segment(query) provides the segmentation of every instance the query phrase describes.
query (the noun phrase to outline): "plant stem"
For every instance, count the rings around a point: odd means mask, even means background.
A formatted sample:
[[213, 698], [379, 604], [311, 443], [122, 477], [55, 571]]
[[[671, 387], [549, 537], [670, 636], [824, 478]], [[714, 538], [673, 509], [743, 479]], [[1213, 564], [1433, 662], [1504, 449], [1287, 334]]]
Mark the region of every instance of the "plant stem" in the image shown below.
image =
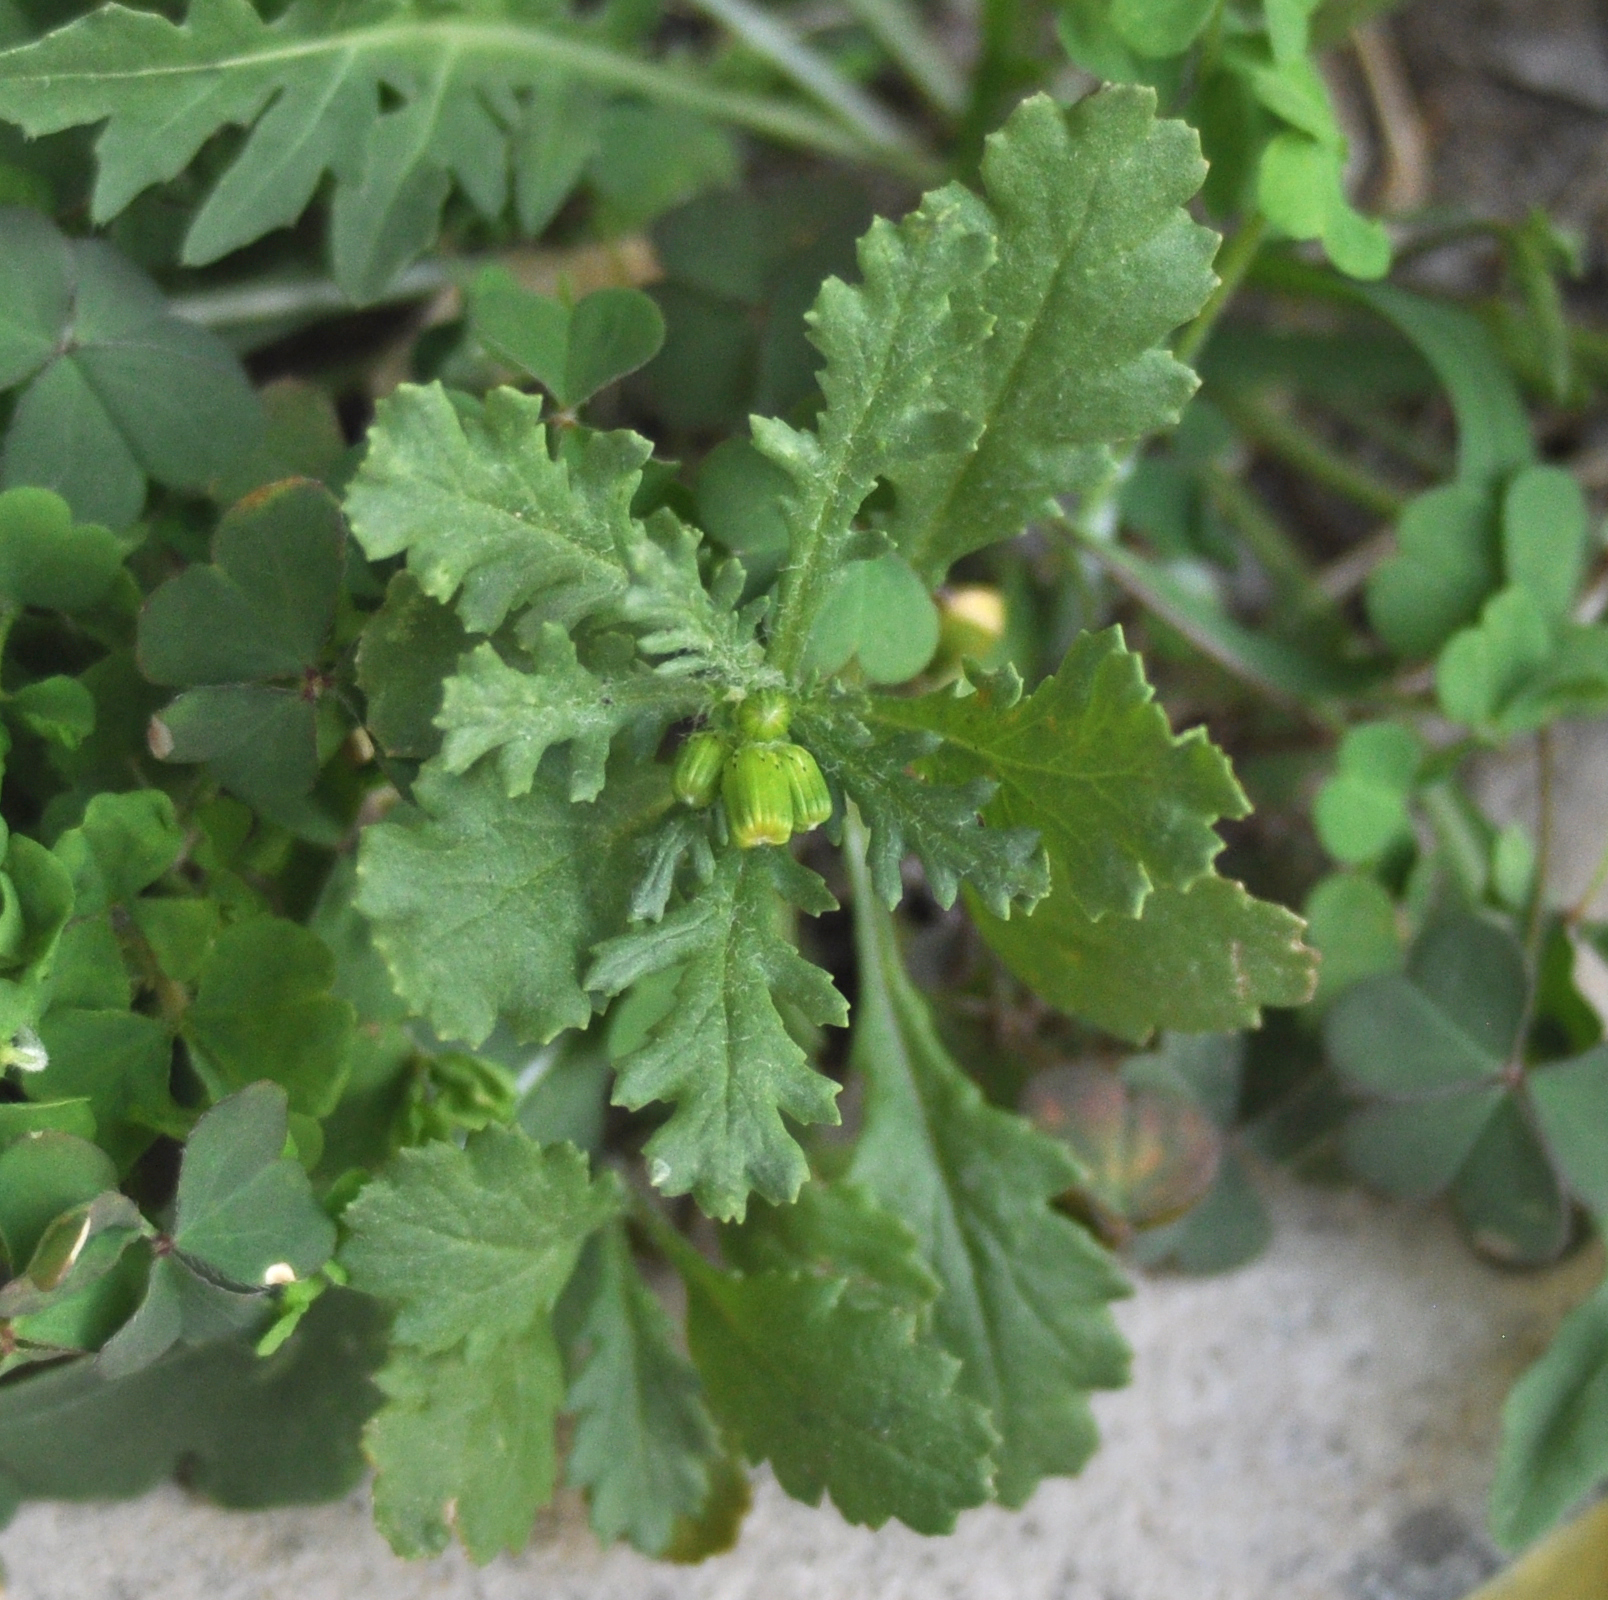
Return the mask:
[[931, 38], [911, 0], [848, 0], [849, 8], [891, 56], [933, 107], [949, 118], [958, 117], [966, 106], [965, 82], [947, 52]]
[[1318, 583], [1313, 570], [1286, 530], [1251, 487], [1221, 467], [1212, 467], [1205, 473], [1205, 487], [1214, 506], [1235, 526], [1289, 608], [1314, 617], [1334, 611], [1333, 603]]
[[1400, 513], [1408, 497], [1337, 452], [1302, 425], [1239, 389], [1214, 389], [1213, 398], [1223, 412], [1254, 443], [1329, 490], [1379, 516], [1394, 520]]
[[1254, 263], [1266, 234], [1266, 219], [1259, 213], [1255, 213], [1220, 247], [1214, 266], [1219, 281], [1198, 314], [1182, 331], [1173, 353], [1180, 362], [1192, 365], [1208, 340], [1221, 314], [1240, 286]]
[[917, 145], [908, 130], [870, 96], [840, 73], [828, 59], [797, 38], [771, 14], [758, 9], [746, 0], [691, 0], [695, 7], [722, 25], [758, 55], [836, 115], [869, 146], [917, 154]]

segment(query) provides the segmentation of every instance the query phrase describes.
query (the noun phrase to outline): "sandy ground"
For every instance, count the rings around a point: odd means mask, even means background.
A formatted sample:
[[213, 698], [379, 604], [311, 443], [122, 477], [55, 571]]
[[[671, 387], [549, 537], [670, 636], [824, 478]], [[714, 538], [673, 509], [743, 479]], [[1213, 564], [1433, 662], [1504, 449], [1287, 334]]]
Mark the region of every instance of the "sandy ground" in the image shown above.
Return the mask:
[[100, 1506], [28, 1505], [0, 1539], [9, 1600], [555, 1600], [1265, 1600], [1457, 1600], [1497, 1565], [1480, 1529], [1500, 1401], [1513, 1376], [1542, 1349], [1559, 1316], [1594, 1285], [1602, 1264], [1593, 1250], [1539, 1275], [1500, 1274], [1473, 1259], [1444, 1215], [1272, 1180], [1278, 1228], [1269, 1254], [1241, 1272], [1209, 1280], [1150, 1278], [1120, 1312], [1137, 1354], [1134, 1388], [1098, 1401], [1106, 1444], [1081, 1480], [1048, 1483], [1022, 1513], [974, 1512], [950, 1540], [927, 1540], [894, 1526], [873, 1534], [789, 1501], [764, 1478], [738, 1550], [695, 1569], [659, 1567], [622, 1550], [599, 1552], [572, 1507], [551, 1517], [526, 1555], [477, 1571], [456, 1556], [413, 1567], [397, 1562], [370, 1528], [362, 1495], [333, 1506], [241, 1516], [217, 1511], [170, 1489], [133, 1503]]

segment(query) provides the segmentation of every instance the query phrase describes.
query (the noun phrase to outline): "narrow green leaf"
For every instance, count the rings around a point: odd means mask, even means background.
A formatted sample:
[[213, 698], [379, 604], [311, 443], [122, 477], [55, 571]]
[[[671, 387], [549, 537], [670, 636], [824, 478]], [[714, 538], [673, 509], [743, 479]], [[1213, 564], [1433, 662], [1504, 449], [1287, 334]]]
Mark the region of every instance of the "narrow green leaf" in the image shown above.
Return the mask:
[[991, 1107], [943, 1048], [924, 1003], [904, 973], [892, 923], [851, 849], [861, 980], [850, 1059], [866, 1081], [864, 1125], [850, 1173], [913, 1230], [944, 1291], [932, 1307], [934, 1337], [963, 1364], [958, 1388], [986, 1406], [1001, 1436], [997, 1494], [1006, 1504], [1021, 1505], [1043, 1476], [1078, 1472], [1096, 1445], [1096, 1432], [1087, 1397], [1091, 1389], [1119, 1386], [1128, 1379], [1128, 1353], [1106, 1306], [1127, 1288], [1111, 1261], [1086, 1232], [1051, 1204], [1078, 1183], [1079, 1169], [1067, 1150], [1012, 1114]]
[[1516, 1550], [1541, 1535], [1608, 1474], [1608, 1287], [1603, 1287], [1564, 1320], [1546, 1353], [1525, 1372], [1510, 1392], [1502, 1412], [1502, 1434], [1490, 1503], [1492, 1530], [1504, 1549]]
[[825, 972], [803, 959], [777, 928], [778, 896], [816, 914], [836, 906], [819, 879], [777, 850], [725, 851], [709, 884], [662, 920], [599, 944], [585, 987], [612, 996], [650, 974], [682, 966], [673, 1008], [642, 1047], [617, 1063], [614, 1102], [635, 1110], [655, 1100], [669, 1100], [676, 1110], [648, 1141], [644, 1151], [654, 1185], [669, 1195], [692, 1193], [707, 1214], [723, 1219], [743, 1216], [750, 1190], [775, 1203], [790, 1203], [809, 1174], [804, 1156], [782, 1117], [806, 1124], [837, 1123], [836, 1084], [812, 1068], [777, 1007], [783, 1002], [811, 1024], [846, 1025], [848, 1008]]
[[1156, 121], [1154, 91], [1119, 86], [1091, 95], [1067, 111], [1042, 94], [1024, 103], [987, 144], [981, 177], [999, 241], [991, 270], [970, 276], [956, 309], [994, 324], [981, 356], [951, 363], [938, 386], [938, 395], [984, 428], [976, 444], [889, 474], [899, 496], [890, 531], [897, 548], [929, 582], [938, 583], [959, 556], [1020, 532], [1053, 498], [1088, 486], [1106, 472], [1110, 449], [1175, 421], [1196, 380], [1162, 345], [1170, 331], [1196, 313], [1210, 289], [1215, 236], [1190, 220], [1184, 208], [1206, 172], [1195, 133], [1179, 121]]
[[567, 1482], [588, 1492], [592, 1529], [604, 1545], [623, 1537], [646, 1556], [663, 1555], [674, 1536], [676, 1521], [699, 1514], [712, 1493], [711, 1470], [719, 1452], [716, 1431], [706, 1410], [697, 1373], [677, 1347], [670, 1320], [635, 1265], [623, 1227], [615, 1223], [589, 1242], [566, 1298], [575, 1302], [568, 1409], [576, 1414], [575, 1432], [566, 1467]]
[[828, 278], [809, 317], [813, 341], [826, 360], [819, 380], [826, 402], [816, 433], [803, 433], [776, 418], [752, 419], [754, 445], [792, 480], [791, 492], [782, 505], [790, 533], [790, 557], [781, 584], [771, 636], [770, 659], [786, 676], [801, 669], [818, 612], [854, 541], [853, 520], [872, 489], [897, 463], [929, 460], [936, 452], [967, 447], [977, 431], [940, 391], [938, 377], [949, 365], [969, 361], [989, 328], [986, 315], [952, 311], [951, 296], [992, 261], [993, 243], [987, 214], [974, 196], [955, 184], [928, 195], [900, 224], [878, 220], [858, 244], [862, 283], [854, 288]]

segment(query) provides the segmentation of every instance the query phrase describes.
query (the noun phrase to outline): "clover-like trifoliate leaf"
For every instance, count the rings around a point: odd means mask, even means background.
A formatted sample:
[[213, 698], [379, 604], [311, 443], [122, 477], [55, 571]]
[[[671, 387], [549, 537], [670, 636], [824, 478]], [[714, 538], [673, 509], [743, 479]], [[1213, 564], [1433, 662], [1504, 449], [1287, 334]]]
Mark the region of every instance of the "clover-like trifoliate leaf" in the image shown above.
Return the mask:
[[194, 564], [155, 590], [139, 618], [138, 660], [150, 681], [186, 688], [153, 722], [152, 751], [165, 759], [209, 763], [219, 780], [243, 798], [259, 804], [306, 795], [318, 775], [320, 702], [328, 683], [324, 660], [345, 566], [345, 527], [338, 505], [323, 485], [302, 478], [255, 490], [224, 515], [213, 541], [211, 564]]
[[541, 1148], [520, 1132], [492, 1127], [470, 1135], [462, 1148], [443, 1141], [403, 1151], [344, 1213], [350, 1236], [340, 1256], [356, 1287], [396, 1305], [393, 1358], [379, 1380], [388, 1402], [367, 1430], [366, 1445], [378, 1472], [375, 1510], [382, 1530], [401, 1554], [439, 1553], [455, 1526], [473, 1558], [482, 1561], [525, 1544], [535, 1513], [551, 1494], [556, 1472], [555, 1421], [564, 1393], [563, 1371], [551, 1315], [588, 1237], [619, 1212], [618, 1185], [589, 1177], [586, 1157], [567, 1144]]
[[330, 993], [335, 977], [335, 960], [321, 940], [301, 926], [281, 918], [261, 916], [236, 924], [218, 938], [200, 971], [196, 997], [184, 1017], [185, 1036], [221, 1084], [235, 1088], [266, 1078], [288, 1092], [292, 1109], [311, 1116], [326, 1116], [338, 1102], [348, 1069], [356, 1020], [352, 1005]]
[[984, 775], [998, 786], [984, 813], [990, 827], [1036, 829], [1048, 855], [1054, 893], [1071, 898], [1088, 918], [1138, 915], [1153, 887], [1185, 888], [1208, 872], [1223, 844], [1212, 826], [1221, 817], [1240, 818], [1250, 808], [1226, 760], [1200, 728], [1174, 736], [1134, 653], [1126, 648], [1119, 628], [1079, 635], [1054, 676], [1020, 699], [1020, 681], [1011, 673], [964, 686], [971, 691], [874, 702], [876, 720], [939, 734], [946, 743], [933, 765], [938, 776], [956, 781]]
[[1172, 329], [1196, 313], [1210, 289], [1214, 237], [1183, 210], [1206, 173], [1195, 132], [1180, 121], [1157, 121], [1152, 90], [1117, 86], [1102, 90], [1067, 110], [1043, 94], [1026, 101], [988, 142], [981, 176], [999, 247], [992, 268], [971, 278], [956, 299], [957, 310], [994, 325], [980, 354], [948, 366], [933, 395], [983, 426], [973, 446], [888, 472], [898, 497], [889, 530], [898, 549], [929, 582], [938, 583], [959, 556], [1020, 532], [1053, 498], [1085, 487], [1106, 469], [1109, 448], [1173, 422], [1195, 387], [1194, 374], [1171, 357], [1163, 342]]
[[61, 496], [46, 489], [23, 487], [0, 492], [0, 595], [8, 605], [76, 611], [92, 607], [104, 597], [122, 565], [126, 546], [109, 530], [93, 523], [75, 523], [71, 508]]
[[1528, 1076], [1529, 1093], [1547, 1145], [1574, 1194], [1599, 1218], [1608, 1217], [1608, 1047], [1598, 1046], [1582, 1055], [1533, 1068]]
[[1408, 834], [1410, 825], [1408, 806], [1424, 756], [1423, 744], [1414, 730], [1402, 723], [1385, 721], [1352, 727], [1342, 738], [1337, 755], [1336, 770], [1319, 791], [1313, 804], [1313, 820], [1320, 839], [1330, 854], [1348, 865], [1374, 861]]
[[665, 340], [664, 317], [652, 298], [638, 290], [616, 286], [594, 290], [571, 306], [525, 289], [504, 269], [488, 268], [476, 279], [469, 297], [470, 327], [475, 338], [495, 357], [525, 371], [546, 387], [560, 406], [574, 411], [604, 387], [649, 362]]
[[783, 1113], [800, 1123], [837, 1123], [836, 1084], [812, 1068], [777, 1007], [783, 1001], [811, 1024], [846, 1025], [848, 1008], [825, 972], [803, 959], [776, 927], [777, 895], [817, 916], [836, 905], [821, 880], [780, 851], [764, 847], [722, 854], [711, 881], [660, 921], [601, 943], [585, 981], [588, 989], [613, 996], [646, 976], [680, 966], [673, 1007], [642, 1046], [618, 1062], [614, 1101], [635, 1110], [655, 1100], [669, 1100], [676, 1109], [645, 1145], [651, 1181], [668, 1195], [692, 1193], [707, 1214], [724, 1219], [742, 1216], [751, 1190], [776, 1203], [791, 1202], [809, 1173], [803, 1154], [783, 1120]]
[[613, 1180], [591, 1178], [586, 1157], [570, 1145], [539, 1146], [517, 1130], [492, 1127], [470, 1134], [463, 1147], [440, 1141], [400, 1151], [381, 1176], [368, 1185], [343, 1215], [350, 1235], [340, 1254], [355, 1287], [398, 1306], [393, 1339], [428, 1352], [444, 1351], [472, 1336], [491, 1338], [518, 1332], [549, 1316], [572, 1272], [585, 1239], [618, 1212], [621, 1198]]
[[1280, 905], [1253, 898], [1236, 882], [1210, 873], [1186, 889], [1158, 888], [1147, 897], [1141, 916], [1088, 918], [1071, 898], [1053, 890], [1030, 916], [999, 920], [974, 897], [967, 900], [982, 938], [1020, 980], [1053, 1005], [1132, 1042], [1143, 1043], [1157, 1028], [1183, 1032], [1217, 1032], [1258, 1025], [1263, 1006], [1301, 1006], [1311, 997], [1316, 979], [1315, 954], [1302, 942], [1302, 920]]
[[546, 623], [538, 636], [528, 671], [510, 666], [489, 642], [476, 647], [445, 682], [437, 724], [444, 732], [440, 763], [449, 772], [462, 773], [488, 752], [495, 751], [497, 768], [510, 797], [528, 793], [547, 750], [569, 743], [569, 795], [572, 801], [593, 801], [602, 789], [611, 740], [619, 732], [636, 724], [662, 727], [707, 705], [710, 691], [687, 679], [657, 674], [634, 662], [612, 672], [595, 672], [580, 663], [572, 640], [559, 625]]
[[491, 633], [514, 611], [535, 606], [535, 621], [551, 620], [567, 627], [621, 597], [629, 580], [623, 554], [638, 535], [629, 510], [650, 446], [630, 433], [592, 434], [557, 460], [550, 449], [540, 399], [503, 388], [492, 392], [482, 404], [433, 386], [404, 386], [380, 404], [364, 462], [345, 500], [355, 535], [372, 561], [402, 554], [424, 592], [442, 603], [454, 603], [466, 628]]
[[37, 212], [0, 207], [0, 259], [7, 261], [7, 314], [0, 335], [0, 387], [26, 382], [13, 408], [0, 461], [0, 476], [7, 488], [26, 485], [55, 490], [82, 520], [121, 528], [134, 521], [143, 506], [147, 476], [174, 488], [199, 489], [249, 451], [262, 430], [260, 406], [236, 357], [214, 334], [171, 315], [162, 292], [139, 268], [102, 239], [68, 240]]
[[677, 1345], [670, 1319], [635, 1264], [624, 1228], [616, 1222], [590, 1240], [565, 1299], [574, 1323], [568, 1341], [572, 1376], [566, 1404], [577, 1420], [566, 1469], [567, 1481], [587, 1491], [593, 1531], [605, 1545], [623, 1536], [645, 1555], [662, 1555], [674, 1536], [677, 1519], [696, 1517], [710, 1497], [712, 1469], [719, 1458], [719, 1440], [703, 1399], [697, 1374]]
[[819, 381], [826, 403], [814, 432], [802, 432], [775, 418], [753, 419], [754, 444], [791, 479], [791, 492], [782, 504], [790, 536], [789, 562], [782, 576], [770, 647], [771, 661], [789, 677], [801, 669], [817, 614], [855, 541], [854, 519], [866, 497], [895, 464], [927, 460], [937, 452], [966, 449], [977, 429], [939, 386], [945, 368], [971, 361], [989, 326], [986, 313], [955, 313], [951, 297], [992, 262], [994, 247], [987, 213], [975, 196], [955, 184], [927, 195], [899, 224], [879, 219], [858, 243], [862, 282], [854, 288], [828, 278], [809, 317], [813, 341], [826, 359]]
[[1046, 857], [1033, 828], [988, 826], [981, 815], [996, 791], [993, 780], [978, 775], [957, 783], [927, 780], [911, 770], [937, 751], [942, 743], [936, 734], [877, 726], [880, 701], [845, 696], [804, 707], [795, 720], [795, 731], [816, 756], [824, 773], [861, 811], [869, 828], [872, 881], [878, 894], [892, 907], [903, 898], [902, 861], [912, 851], [923, 862], [929, 887], [942, 906], [952, 904], [962, 881], [972, 884], [987, 905], [1004, 917], [1017, 905], [1030, 909], [1049, 891], [1051, 879]]
[[335, 1226], [315, 1200], [301, 1164], [285, 1156], [289, 1104], [280, 1085], [260, 1081], [218, 1103], [199, 1120], [186, 1143], [180, 1172], [172, 1240], [176, 1249], [233, 1284], [247, 1288], [270, 1286], [309, 1276], [327, 1260], [335, 1245]]
[[102, 912], [114, 904], [126, 904], [165, 873], [178, 856], [185, 839], [171, 798], [160, 790], [144, 789], [121, 793], [100, 793], [91, 798], [80, 825], [61, 834], [53, 851], [72, 877], [75, 918]]
[[479, 1044], [502, 1016], [521, 1038], [546, 1041], [567, 1027], [586, 1027], [594, 1009], [579, 980], [590, 947], [620, 928], [645, 861], [638, 852], [672, 804], [667, 772], [660, 764], [639, 764], [618, 771], [591, 805], [572, 805], [566, 775], [551, 761], [538, 773], [529, 795], [509, 798], [494, 768], [481, 768], [460, 778], [427, 766], [414, 787], [419, 809], [397, 809], [383, 824], [365, 829], [359, 861], [358, 907], [369, 920], [400, 995], [445, 1038]]
[[990, 1492], [995, 1434], [986, 1413], [958, 1384], [959, 1362], [917, 1333], [909, 1311], [865, 1303], [850, 1294], [846, 1279], [768, 1270], [748, 1277], [720, 1272], [689, 1253], [677, 1260], [688, 1286], [688, 1341], [712, 1407], [752, 1461], [768, 1460], [783, 1490], [809, 1504], [818, 1504], [824, 1490], [845, 1519], [877, 1528], [893, 1516], [922, 1533], [952, 1531], [957, 1512], [983, 1502]]
[[423, 760], [437, 753], [442, 734], [434, 719], [442, 707], [444, 681], [451, 676], [470, 641], [454, 611], [424, 593], [413, 574], [403, 570], [392, 576], [383, 603], [365, 625], [357, 653], [357, 680], [367, 699], [366, 724], [383, 751], [393, 756]]
[[850, 1058], [867, 1085], [864, 1126], [850, 1173], [913, 1230], [943, 1290], [931, 1310], [936, 1340], [963, 1364], [957, 1387], [986, 1407], [1000, 1436], [996, 1493], [1005, 1504], [1022, 1504], [1043, 1476], [1078, 1472], [1097, 1444], [1088, 1393], [1127, 1382], [1129, 1354], [1106, 1305], [1128, 1289], [1110, 1259], [1081, 1226], [1054, 1208], [1053, 1201], [1076, 1185], [1081, 1171], [1066, 1149], [1014, 1115], [990, 1106], [939, 1042], [929, 1011], [903, 970], [891, 916], [873, 895], [864, 867], [852, 855], [861, 982]]

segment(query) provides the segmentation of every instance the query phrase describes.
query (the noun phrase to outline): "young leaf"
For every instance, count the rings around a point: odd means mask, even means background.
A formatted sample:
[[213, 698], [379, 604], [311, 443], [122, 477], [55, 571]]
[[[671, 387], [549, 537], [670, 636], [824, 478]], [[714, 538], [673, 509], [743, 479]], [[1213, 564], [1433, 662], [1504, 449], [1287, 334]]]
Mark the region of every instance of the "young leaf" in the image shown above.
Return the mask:
[[989, 1493], [995, 1436], [984, 1409], [957, 1388], [959, 1362], [916, 1336], [909, 1312], [864, 1304], [849, 1294], [845, 1279], [776, 1272], [740, 1277], [677, 1256], [688, 1287], [688, 1339], [712, 1406], [752, 1461], [769, 1460], [779, 1483], [792, 1497], [814, 1505], [826, 1491], [845, 1519], [877, 1528], [893, 1516], [921, 1533], [952, 1531], [957, 1511], [982, 1503]]
[[1091, 921], [1070, 897], [1053, 892], [1028, 918], [997, 919], [973, 900], [968, 901], [982, 938], [1018, 977], [1051, 1005], [1139, 1044], [1158, 1028], [1184, 1032], [1216, 1032], [1257, 1025], [1263, 1006], [1298, 1006], [1310, 999], [1317, 974], [1313, 953], [1302, 941], [1303, 922], [1283, 907], [1253, 898], [1237, 882], [1211, 874], [1184, 890], [1163, 888], [1152, 891], [1139, 918], [1108, 915]]
[[[146, 476], [176, 488], [198, 489], [250, 451], [262, 429], [261, 408], [236, 357], [212, 333], [171, 316], [158, 286], [110, 245], [100, 240], [67, 241], [36, 212], [0, 207], [0, 253], [21, 281], [16, 299], [8, 300], [8, 335], [0, 345], [0, 374], [8, 385], [28, 380], [12, 412], [0, 468], [6, 486], [30, 485], [59, 492], [80, 519], [121, 528], [135, 520], [144, 502]], [[0, 103], [6, 92], [4, 57], [0, 57]]]
[[575, 1322], [569, 1342], [572, 1376], [566, 1406], [577, 1415], [566, 1471], [568, 1482], [587, 1491], [593, 1531], [604, 1545], [624, 1536], [643, 1554], [662, 1555], [672, 1540], [677, 1520], [698, 1515], [711, 1495], [711, 1470], [718, 1457], [718, 1436], [703, 1402], [698, 1376], [676, 1345], [668, 1316], [636, 1267], [623, 1227], [615, 1223], [590, 1240], [565, 1299]]
[[876, 725], [884, 701], [842, 696], [800, 709], [795, 727], [833, 783], [860, 808], [869, 827], [872, 880], [876, 891], [891, 908], [903, 898], [902, 862], [907, 850], [921, 858], [932, 893], [943, 907], [952, 904], [963, 880], [1000, 916], [1009, 916], [1013, 906], [1032, 908], [1050, 888], [1049, 868], [1035, 830], [987, 826], [980, 814], [996, 791], [992, 780], [980, 776], [961, 783], [929, 782], [911, 771], [938, 750], [941, 741], [932, 733], [895, 731]]
[[780, 852], [767, 848], [723, 853], [711, 882], [661, 921], [599, 944], [584, 986], [612, 996], [652, 973], [683, 965], [673, 1008], [640, 1049], [618, 1062], [614, 1101], [635, 1110], [655, 1100], [670, 1100], [676, 1109], [644, 1147], [653, 1183], [668, 1195], [692, 1193], [708, 1215], [724, 1219], [743, 1216], [750, 1190], [776, 1203], [791, 1203], [808, 1174], [806, 1159], [783, 1121], [783, 1113], [801, 1123], [837, 1123], [836, 1084], [812, 1069], [776, 1007], [783, 1001], [813, 1024], [846, 1025], [848, 1009], [826, 974], [801, 957], [776, 928], [777, 894], [815, 915], [836, 907], [821, 880]]
[[802, 433], [776, 418], [754, 418], [752, 424], [756, 447], [793, 480], [784, 508], [790, 534], [790, 557], [782, 578], [770, 646], [771, 661], [787, 676], [799, 673], [822, 602], [855, 541], [853, 520], [878, 480], [897, 463], [925, 461], [939, 451], [966, 448], [976, 430], [948, 398], [935, 392], [935, 378], [949, 363], [971, 360], [989, 324], [980, 314], [956, 315], [950, 297], [992, 261], [993, 243], [987, 215], [975, 197], [955, 184], [925, 197], [920, 208], [897, 224], [879, 219], [859, 243], [862, 283], [855, 289], [829, 277], [809, 318], [813, 341], [826, 359], [819, 381], [826, 403], [815, 433]]
[[368, 437], [368, 454], [345, 499], [353, 530], [371, 561], [407, 553], [409, 569], [427, 595], [456, 607], [466, 628], [491, 633], [515, 610], [537, 605], [537, 618], [568, 627], [623, 595], [629, 578], [622, 557], [636, 537], [629, 507], [651, 447], [629, 433], [592, 434], [558, 460], [550, 453], [540, 398], [495, 389], [482, 404], [450, 398], [440, 386], [404, 386], [382, 403]]
[[1135, 918], [1153, 887], [1186, 888], [1207, 873], [1222, 844], [1212, 826], [1220, 817], [1242, 817], [1250, 808], [1226, 760], [1199, 728], [1175, 737], [1143, 674], [1139, 657], [1125, 647], [1119, 628], [1079, 635], [1055, 675], [1024, 699], [1014, 672], [987, 678], [958, 692], [875, 702], [878, 721], [935, 732], [946, 742], [934, 765], [938, 776], [953, 781], [986, 776], [999, 787], [985, 810], [991, 827], [1036, 829], [1048, 854], [1053, 891], [1071, 898], [1090, 920], [1109, 914]]
[[1608, 1287], [1602, 1287], [1564, 1320], [1547, 1351], [1514, 1385], [1504, 1406], [1496, 1476], [1490, 1500], [1492, 1530], [1504, 1549], [1515, 1550], [1539, 1537], [1608, 1474]]
[[975, 445], [888, 472], [899, 498], [889, 530], [898, 549], [929, 582], [938, 583], [961, 555], [1019, 533], [1052, 498], [1087, 486], [1105, 471], [1109, 448], [1173, 422], [1196, 381], [1161, 345], [1170, 331], [1196, 313], [1210, 289], [1214, 234], [1192, 222], [1183, 208], [1205, 176], [1195, 133], [1180, 122], [1155, 120], [1153, 90], [1119, 87], [1101, 90], [1067, 111], [1043, 94], [1025, 102], [988, 142], [981, 177], [999, 240], [995, 263], [957, 295], [957, 310], [994, 323], [980, 357], [950, 364], [935, 396], [983, 426]]
[[591, 805], [572, 805], [564, 776], [544, 767], [528, 795], [510, 800], [493, 769], [457, 778], [427, 766], [414, 788], [419, 810], [402, 810], [365, 831], [360, 855], [358, 907], [371, 920], [375, 944], [386, 958], [399, 994], [444, 1037], [479, 1045], [503, 1016], [519, 1037], [547, 1041], [567, 1027], [586, 1027], [594, 1008], [578, 981], [587, 950], [621, 926], [642, 865], [637, 848], [673, 804], [664, 767], [648, 763], [619, 772]]
[[1053, 1208], [1052, 1201], [1077, 1185], [1080, 1170], [1066, 1149], [1012, 1114], [990, 1107], [939, 1042], [929, 1012], [904, 972], [891, 917], [877, 899], [850, 839], [861, 980], [850, 1059], [866, 1081], [865, 1117], [850, 1174], [913, 1230], [943, 1289], [932, 1310], [934, 1336], [963, 1365], [958, 1388], [986, 1406], [1000, 1435], [996, 1492], [1005, 1504], [1020, 1505], [1044, 1475], [1078, 1472], [1096, 1445], [1088, 1391], [1126, 1382], [1129, 1356], [1105, 1303], [1127, 1292], [1119, 1272], [1083, 1228]]
[[478, 645], [445, 682], [437, 725], [445, 732], [440, 761], [447, 772], [462, 773], [492, 750], [508, 796], [528, 793], [546, 751], [563, 743], [570, 744], [569, 796], [572, 801], [593, 801], [602, 790], [611, 739], [621, 730], [640, 725], [663, 727], [706, 706], [710, 691], [697, 683], [629, 666], [602, 676], [579, 664], [574, 643], [561, 627], [547, 622], [537, 638], [530, 672], [510, 668], [490, 643]]

